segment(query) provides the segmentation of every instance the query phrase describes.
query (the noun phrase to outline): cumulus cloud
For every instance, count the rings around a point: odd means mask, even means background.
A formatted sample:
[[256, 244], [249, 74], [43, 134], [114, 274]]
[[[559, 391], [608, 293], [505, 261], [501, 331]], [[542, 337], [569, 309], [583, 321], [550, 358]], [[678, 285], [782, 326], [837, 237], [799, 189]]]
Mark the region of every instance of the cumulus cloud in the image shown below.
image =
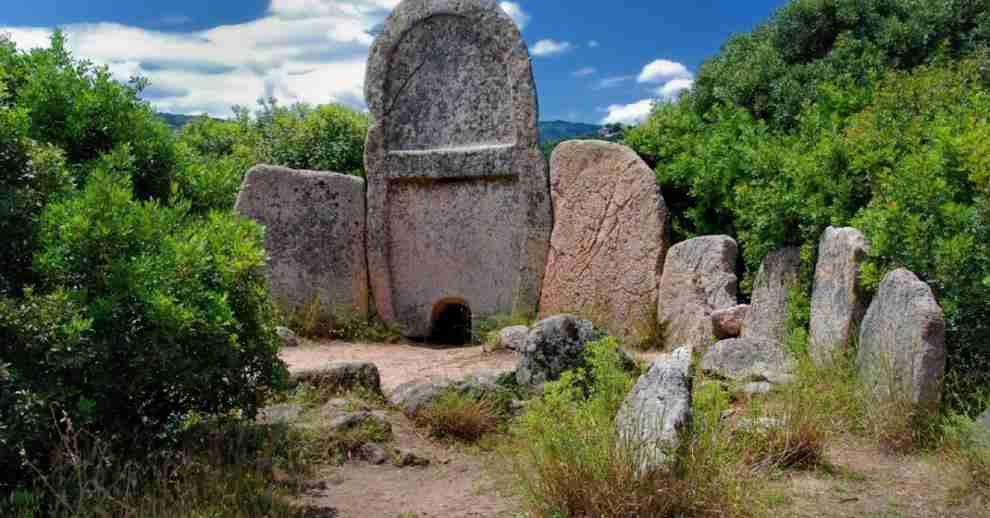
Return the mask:
[[659, 59], [648, 64], [643, 68], [637, 79], [638, 83], [665, 83], [679, 79], [693, 79], [693, 74], [682, 64], [663, 59]]
[[573, 46], [570, 42], [561, 42], [550, 39], [538, 40], [531, 48], [530, 51], [534, 56], [544, 57], [562, 54], [571, 50]]
[[675, 79], [668, 82], [655, 90], [661, 99], [668, 100], [675, 100], [680, 97], [681, 94], [693, 87], [694, 81], [693, 79]]
[[584, 67], [573, 72], [571, 76], [578, 77], [584, 77], [592, 75], [596, 73], [596, 69], [592, 67]]
[[595, 89], [606, 89], [616, 87], [635, 78], [635, 76], [613, 76], [600, 79], [595, 85]]
[[532, 17], [522, 9], [520, 5], [516, 2], [503, 1], [499, 4], [502, 10], [506, 12], [515, 22], [519, 28], [521, 30], [525, 29]]
[[611, 105], [606, 109], [607, 115], [601, 120], [600, 124], [608, 124], [619, 123], [629, 125], [639, 124], [648, 118], [652, 111], [655, 105], [655, 101], [651, 99], [644, 99], [632, 104], [624, 105]]
[[[261, 96], [274, 95], [283, 103], [304, 102], [318, 104], [338, 101], [363, 109], [363, 87], [367, 50], [373, 39], [371, 32], [401, 0], [272, 0], [266, 16], [250, 22], [221, 26], [198, 32], [166, 33], [112, 23], [73, 24], [65, 26], [68, 45], [75, 55], [105, 65], [115, 77], [124, 81], [137, 74], [148, 78], [152, 85], [144, 94], [159, 110], [180, 113], [208, 113], [215, 116], [229, 116], [232, 104], [251, 105]], [[0, 33], [8, 33], [21, 49], [47, 46], [52, 29], [37, 27], [0, 27]]]

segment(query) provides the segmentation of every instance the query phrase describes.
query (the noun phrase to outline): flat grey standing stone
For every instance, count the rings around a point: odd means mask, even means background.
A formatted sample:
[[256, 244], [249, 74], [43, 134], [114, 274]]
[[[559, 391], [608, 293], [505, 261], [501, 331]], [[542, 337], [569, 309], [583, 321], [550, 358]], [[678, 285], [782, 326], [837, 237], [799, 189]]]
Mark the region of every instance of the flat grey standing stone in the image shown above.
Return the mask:
[[331, 362], [322, 367], [291, 372], [291, 381], [295, 383], [306, 383], [326, 389], [342, 392], [347, 392], [359, 388], [363, 388], [375, 394], [382, 395], [380, 374], [376, 365], [370, 362], [352, 361], [341, 361], [337, 362]]
[[440, 316], [451, 306], [466, 307], [475, 318], [501, 314], [535, 314], [548, 250], [552, 220], [546, 163], [538, 147], [537, 98], [528, 49], [516, 26], [493, 0], [404, 0], [391, 12], [370, 51], [365, 88], [371, 121], [365, 155], [368, 184], [368, 257], [372, 290], [380, 317], [411, 337], [430, 337]]
[[898, 269], [885, 276], [861, 324], [857, 362], [862, 380], [871, 390], [874, 396], [884, 402], [891, 398], [907, 401], [929, 410], [935, 410], [940, 400], [946, 360], [945, 339], [945, 322], [942, 308], [938, 304], [930, 287], [907, 269]]
[[815, 276], [815, 283], [812, 297], [809, 339], [809, 352], [816, 366], [825, 367], [831, 365], [834, 355], [850, 346], [860, 323], [866, 311], [866, 299], [859, 281], [860, 266], [867, 259], [869, 244], [862, 232], [853, 228], [840, 228], [828, 227], [820, 241]]
[[564, 372], [582, 365], [585, 346], [606, 336], [589, 321], [578, 318], [572, 315], [559, 315], [542, 320], [535, 324], [529, 334], [516, 371], [516, 380], [519, 385], [533, 387], [558, 379]]
[[788, 247], [771, 252], [762, 262], [755, 280], [751, 306], [744, 322], [741, 337], [752, 339], [767, 339], [781, 344], [787, 338], [787, 320], [790, 290], [798, 285], [801, 261], [799, 247]]
[[737, 305], [737, 278], [735, 273], [738, 249], [736, 242], [728, 236], [705, 236], [685, 241], [671, 247], [667, 255], [661, 279], [658, 300], [658, 321], [663, 331], [664, 344], [669, 348], [689, 346], [704, 350], [715, 340], [711, 316], [714, 311], [730, 308]]
[[672, 453], [680, 446], [680, 436], [689, 429], [692, 419], [692, 376], [691, 372], [692, 350], [689, 346], [675, 351], [670, 357], [657, 360], [646, 374], [642, 376], [625, 399], [617, 415], [616, 426], [620, 441], [633, 448], [640, 472], [645, 473], [662, 467], [670, 462]]
[[795, 363], [779, 344], [767, 339], [755, 339], [739, 338], [720, 341], [706, 351], [702, 358], [701, 368], [707, 373], [735, 381], [765, 381], [776, 384], [788, 383], [793, 380], [793, 373], [796, 367]]
[[655, 324], [651, 309], [657, 298], [663, 262], [669, 245], [667, 234], [668, 210], [656, 182], [655, 172], [629, 147], [601, 141], [567, 141], [555, 147], [550, 164], [550, 183], [554, 214], [554, 224], [540, 303], [540, 315], [545, 316], [569, 312], [593, 314], [596, 323], [618, 338], [636, 341], [643, 339]]
[[363, 179], [334, 173], [295, 170], [279, 167], [260, 165], [251, 169], [244, 178], [235, 208], [238, 213], [265, 226], [265, 249], [268, 255], [266, 272], [275, 305], [284, 313], [289, 315], [317, 304], [320, 319], [330, 320], [343, 314], [367, 315], [369, 306], [368, 272], [365, 254], [365, 191]]
[[750, 307], [749, 305], [738, 305], [731, 308], [718, 310], [714, 311], [711, 315], [714, 335], [718, 340], [739, 337], [742, 331], [744, 321], [747, 317]]

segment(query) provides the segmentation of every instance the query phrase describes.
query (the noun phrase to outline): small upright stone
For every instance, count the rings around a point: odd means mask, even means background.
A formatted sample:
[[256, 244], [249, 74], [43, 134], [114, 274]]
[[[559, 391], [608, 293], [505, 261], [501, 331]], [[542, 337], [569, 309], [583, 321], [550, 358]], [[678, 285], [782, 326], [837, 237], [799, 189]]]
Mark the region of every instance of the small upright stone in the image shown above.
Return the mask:
[[728, 236], [709, 236], [692, 239], [675, 245], [668, 251], [661, 279], [658, 300], [658, 321], [664, 330], [663, 341], [669, 347], [689, 346], [704, 349], [714, 341], [714, 335], [711, 315], [714, 311], [730, 308], [737, 305], [737, 278], [735, 273], [738, 250], [736, 242]]
[[268, 255], [266, 271], [275, 305], [283, 312], [290, 315], [316, 304], [320, 320], [331, 320], [343, 314], [367, 315], [369, 306], [368, 273], [365, 255], [365, 199], [363, 179], [334, 173], [295, 170], [279, 167], [261, 165], [253, 168], [245, 176], [236, 205], [236, 211], [265, 227], [265, 249]]
[[869, 249], [869, 245], [864, 235], [857, 229], [829, 227], [824, 233], [819, 248], [811, 306], [809, 342], [809, 351], [816, 366], [823, 367], [830, 365], [835, 354], [849, 347], [866, 310], [866, 303], [859, 281], [860, 266], [866, 260]]
[[566, 371], [581, 365], [583, 352], [587, 344], [606, 337], [604, 333], [596, 329], [590, 321], [580, 319], [571, 315], [560, 315], [546, 319], [535, 324], [528, 336], [516, 373], [516, 379], [519, 385], [532, 387], [556, 380]]
[[368, 255], [371, 285], [379, 316], [409, 337], [427, 337], [444, 331], [446, 314], [481, 318], [499, 314], [534, 314], [538, 306], [552, 223], [546, 163], [539, 149], [537, 97], [528, 49], [516, 25], [493, 0], [404, 0], [395, 7], [370, 48], [365, 86], [370, 122], [365, 158], [368, 181]]
[[930, 287], [907, 269], [899, 269], [890, 273], [882, 280], [879, 289], [862, 322], [859, 340], [857, 361], [861, 378], [879, 400], [895, 399], [907, 401], [933, 411], [940, 401], [946, 360], [945, 339], [945, 322], [942, 308], [938, 304]]
[[550, 164], [550, 182], [554, 213], [554, 224], [541, 297], [540, 314], [545, 316], [567, 312], [593, 311], [597, 323], [617, 338], [640, 340], [655, 321], [649, 310], [656, 301], [662, 267], [668, 246], [666, 234], [668, 211], [655, 179], [655, 172], [633, 151], [626, 146], [600, 141], [568, 141], [554, 149]]
[[751, 306], [744, 322], [741, 337], [752, 339], [767, 339], [781, 344], [787, 337], [787, 320], [790, 290], [797, 286], [801, 261], [799, 247], [788, 247], [770, 253], [762, 263], [755, 280]]
[[692, 351], [691, 347], [684, 347], [675, 351], [670, 357], [657, 360], [646, 374], [641, 377], [624, 401], [617, 415], [616, 426], [620, 440], [633, 449], [637, 458], [638, 468], [641, 473], [647, 473], [668, 464], [672, 453], [679, 447], [681, 435], [689, 428], [692, 418], [692, 377], [691, 373]]

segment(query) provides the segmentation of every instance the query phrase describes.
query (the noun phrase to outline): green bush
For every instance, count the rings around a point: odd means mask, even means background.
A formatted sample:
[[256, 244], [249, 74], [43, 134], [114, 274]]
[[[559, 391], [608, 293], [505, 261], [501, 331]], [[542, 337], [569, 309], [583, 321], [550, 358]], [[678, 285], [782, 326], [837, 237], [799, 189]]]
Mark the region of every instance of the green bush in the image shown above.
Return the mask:
[[50, 295], [28, 297], [0, 306], [0, 339], [3, 361], [9, 363], [12, 379], [40, 412], [35, 430], [43, 438], [13, 436], [14, 447], [38, 444], [27, 453], [34, 460], [40, 459], [54, 423], [51, 415], [69, 417], [76, 426], [142, 446], [187, 412], [219, 414], [239, 409], [250, 418], [285, 378], [285, 367], [277, 357], [278, 346], [262, 267], [261, 228], [233, 216], [215, 214], [187, 225], [186, 206], [170, 208], [134, 200], [130, 179], [95, 170], [86, 188], [73, 198], [50, 205], [42, 216], [41, 249], [35, 264]]
[[366, 115], [341, 105], [325, 105], [314, 108], [304, 105], [297, 105], [291, 108], [279, 107], [273, 99], [262, 103], [255, 122], [260, 135], [257, 153], [260, 162], [297, 169], [328, 171], [358, 176], [364, 176], [364, 145], [368, 129], [368, 120]]

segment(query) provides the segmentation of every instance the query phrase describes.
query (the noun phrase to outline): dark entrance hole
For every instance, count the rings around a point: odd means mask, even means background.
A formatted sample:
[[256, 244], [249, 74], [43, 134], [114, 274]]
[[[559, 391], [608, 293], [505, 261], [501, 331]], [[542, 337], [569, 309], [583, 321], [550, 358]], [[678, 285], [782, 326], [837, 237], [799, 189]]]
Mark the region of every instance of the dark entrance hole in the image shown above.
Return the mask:
[[472, 338], [472, 320], [470, 308], [462, 301], [442, 301], [435, 306], [433, 313], [430, 342], [435, 344], [460, 346], [469, 343]]

